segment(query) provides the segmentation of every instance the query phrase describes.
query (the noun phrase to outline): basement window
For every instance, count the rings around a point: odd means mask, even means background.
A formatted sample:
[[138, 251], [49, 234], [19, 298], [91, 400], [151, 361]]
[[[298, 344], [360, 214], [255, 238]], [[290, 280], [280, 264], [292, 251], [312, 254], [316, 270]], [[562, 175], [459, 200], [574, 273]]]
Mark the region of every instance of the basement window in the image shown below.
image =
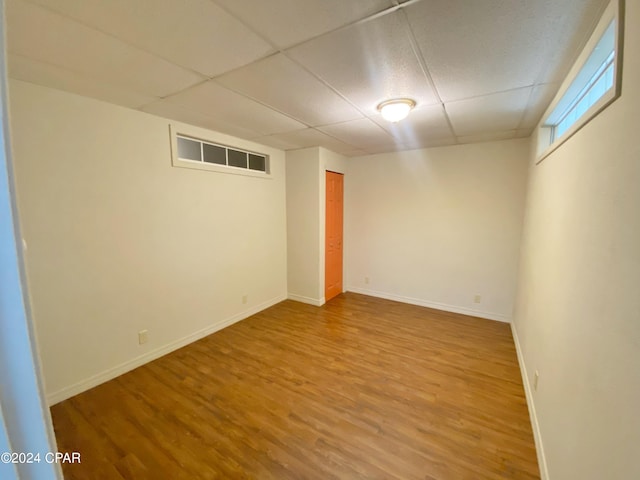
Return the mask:
[[557, 148], [620, 96], [622, 72], [622, 0], [613, 0], [609, 4], [581, 54], [561, 87], [559, 92], [544, 116], [544, 120], [539, 128], [538, 155], [539, 162]]
[[172, 166], [252, 176], [269, 177], [269, 156], [265, 154], [217, 143], [185, 133], [177, 132], [171, 126]]

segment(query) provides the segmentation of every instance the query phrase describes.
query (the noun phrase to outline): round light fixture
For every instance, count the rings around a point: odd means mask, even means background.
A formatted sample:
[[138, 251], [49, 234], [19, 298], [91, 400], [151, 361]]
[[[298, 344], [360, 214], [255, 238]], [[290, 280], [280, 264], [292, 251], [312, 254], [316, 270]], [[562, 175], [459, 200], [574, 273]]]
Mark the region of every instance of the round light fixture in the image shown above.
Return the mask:
[[406, 98], [402, 98], [400, 99], [393, 99], [380, 103], [377, 108], [385, 120], [392, 122], [397, 122], [407, 117], [410, 111], [415, 107], [416, 103], [414, 100]]

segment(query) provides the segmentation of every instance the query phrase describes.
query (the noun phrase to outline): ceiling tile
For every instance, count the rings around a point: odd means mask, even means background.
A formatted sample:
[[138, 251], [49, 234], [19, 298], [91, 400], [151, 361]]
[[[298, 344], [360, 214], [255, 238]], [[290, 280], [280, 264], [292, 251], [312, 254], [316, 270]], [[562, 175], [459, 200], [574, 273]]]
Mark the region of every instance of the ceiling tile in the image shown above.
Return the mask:
[[228, 124], [219, 118], [208, 116], [186, 108], [180, 105], [174, 104], [165, 100], [162, 100], [143, 107], [142, 110], [148, 113], [189, 124], [246, 139], [257, 137], [261, 133], [248, 129]]
[[[495, 138], [530, 135], [607, 0], [538, 0], [534, 2], [446, 0], [411, 1], [398, 12], [390, 12], [362, 22], [357, 21], [402, 2], [398, 0], [183, 0], [6, 0], [9, 62], [11, 77], [138, 109], [244, 138], [261, 138], [280, 149], [320, 145], [347, 155], [360, 151], [389, 151]], [[415, 98], [419, 105], [405, 121], [391, 125], [381, 119], [375, 108], [380, 101], [397, 95]], [[412, 35], [447, 108], [443, 111], [419, 64]], [[289, 51], [275, 53], [275, 45]], [[451, 133], [446, 114], [456, 131]]]
[[217, 82], [230, 89], [250, 97], [261, 103], [268, 105], [301, 121], [310, 126], [334, 123], [358, 118], [362, 115], [351, 105], [316, 78], [290, 59], [281, 54], [277, 54], [217, 78]]
[[375, 115], [377, 104], [390, 98], [409, 97], [415, 100], [419, 106], [437, 103], [438, 99], [427, 81], [423, 71], [411, 45], [408, 28], [403, 13], [396, 12], [365, 23], [346, 28], [312, 40], [285, 52], [328, 83], [346, 97], [367, 115]]
[[8, 51], [33, 60], [65, 68], [98, 80], [102, 83], [132, 90], [144, 95], [161, 97], [201, 81], [203, 77], [126, 44], [114, 38], [44, 9], [24, 2], [14, 0], [7, 2]]
[[575, 8], [567, 8], [567, 3], [554, 0], [521, 1], [501, 0], [489, 0], [478, 2], [471, 2], [467, 0], [431, 0], [416, 3], [407, 7], [406, 11], [421, 50], [439, 93], [445, 102], [533, 85], [537, 82], [549, 53], [559, 46], [558, 41], [564, 18], [575, 14]]
[[458, 142], [462, 144], [469, 143], [477, 143], [482, 142], [502, 140], [511, 139], [516, 137], [516, 130], [510, 130], [506, 131], [498, 132], [493, 132], [481, 134], [466, 136], [458, 136]]
[[311, 128], [307, 128], [307, 129], [275, 135], [272, 136], [281, 141], [296, 145], [299, 148], [303, 148], [315, 146], [321, 146], [340, 154], [344, 151], [350, 151], [354, 150], [354, 146], [348, 144], [315, 129]]
[[556, 22], [545, 30], [545, 35], [551, 36], [552, 46], [546, 53], [544, 60], [541, 65], [541, 70], [536, 83], [560, 83], [564, 80], [577, 56], [583, 47], [604, 9], [608, 4], [610, 0], [564, 0], [560, 2], [552, 2], [549, 6]]
[[283, 48], [288, 47], [368, 16], [392, 6], [393, 2], [389, 0], [273, 0], [214, 0], [226, 8], [255, 30], [263, 35], [279, 47]]
[[101, 83], [92, 78], [84, 76], [63, 68], [39, 62], [11, 53], [8, 58], [8, 75], [12, 78], [61, 90], [131, 108], [137, 108], [155, 101], [157, 97], [147, 96]]
[[524, 88], [454, 102], [446, 103], [445, 106], [456, 136], [468, 136], [496, 131], [515, 130], [519, 125], [528, 102], [531, 88]]
[[320, 130], [332, 136], [361, 149], [368, 150], [371, 146], [388, 145], [393, 145], [400, 142], [396, 141], [388, 132], [379, 125], [367, 118], [366, 118], [319, 127]]
[[421, 140], [417, 140], [411, 143], [403, 143], [397, 144], [398, 148], [395, 151], [412, 150], [427, 148], [431, 148], [443, 146], [454, 145], [458, 143], [456, 137], [450, 136], [441, 138], [428, 140], [427, 139]]
[[224, 10], [210, 0], [114, 0], [29, 0], [109, 34], [117, 37], [132, 45], [153, 53], [180, 66], [191, 69], [209, 77], [240, 67], [266, 55], [274, 49], [270, 45]]
[[534, 130], [533, 128], [526, 128], [522, 129], [523, 128], [516, 130], [516, 138], [525, 138], [531, 136]]
[[327, 145], [320, 145], [334, 152], [345, 156], [349, 156], [366, 155], [367, 153], [365, 150], [356, 148], [349, 145], [341, 148], [342, 147], [335, 146], [331, 147]]
[[406, 150], [416, 149], [423, 148], [432, 148], [446, 146], [454, 145], [459, 143], [455, 137], [444, 137], [438, 138], [424, 140], [418, 143], [412, 144], [406, 144]]
[[429, 106], [419, 107], [410, 112], [408, 117], [401, 121], [396, 123], [386, 121], [380, 114], [376, 115], [370, 118], [390, 133], [395, 139], [401, 143], [414, 145], [427, 143], [431, 141], [448, 140], [456, 141], [447, 120], [443, 107], [439, 104]]
[[560, 84], [545, 84], [533, 87], [527, 108], [519, 128], [534, 128], [538, 123], [558, 91]]
[[377, 154], [403, 151], [410, 150], [423, 147], [419, 147], [409, 146], [402, 144], [387, 144], [383, 145], [372, 146], [366, 149], [367, 154]]
[[205, 115], [222, 119], [226, 123], [256, 131], [263, 135], [301, 129], [305, 128], [305, 125], [272, 109], [225, 88], [212, 81], [207, 82], [188, 89], [166, 99], [171, 102], [181, 105], [188, 109], [199, 112]]
[[290, 150], [302, 148], [294, 143], [285, 141], [278, 138], [272, 135], [263, 136], [251, 139], [252, 141], [275, 148], [282, 150]]
[[339, 153], [347, 157], [352, 157], [363, 156], [368, 154], [369, 153], [363, 150], [357, 149], [356, 150], [352, 150], [348, 151], [340, 152]]

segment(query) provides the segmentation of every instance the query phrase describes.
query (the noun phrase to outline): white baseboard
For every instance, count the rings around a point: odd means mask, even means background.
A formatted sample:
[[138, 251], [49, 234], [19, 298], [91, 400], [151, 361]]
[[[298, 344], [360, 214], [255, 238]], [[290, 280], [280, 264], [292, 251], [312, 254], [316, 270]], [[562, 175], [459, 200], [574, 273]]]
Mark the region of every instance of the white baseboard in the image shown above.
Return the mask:
[[347, 291], [396, 301], [445, 311], [454, 313], [458, 313], [507, 323], [511, 323], [511, 318], [505, 315], [501, 314], [472, 309], [429, 301], [371, 290], [354, 287], [347, 287]]
[[289, 293], [287, 297], [288, 299], [316, 306], [321, 306], [325, 304], [324, 298], [318, 299], [313, 298], [294, 294]]
[[249, 317], [286, 299], [286, 295], [282, 295], [257, 305], [189, 335], [106, 370], [74, 384], [47, 395], [47, 403], [51, 406], [112, 379], [191, 343]]
[[536, 413], [531, 386], [528, 380], [528, 376], [517, 333], [515, 323], [511, 323], [511, 328], [516, 350], [526, 397], [536, 448], [538, 463], [540, 471], [541, 480], [549, 480], [549, 476], [547, 466], [542, 440]]

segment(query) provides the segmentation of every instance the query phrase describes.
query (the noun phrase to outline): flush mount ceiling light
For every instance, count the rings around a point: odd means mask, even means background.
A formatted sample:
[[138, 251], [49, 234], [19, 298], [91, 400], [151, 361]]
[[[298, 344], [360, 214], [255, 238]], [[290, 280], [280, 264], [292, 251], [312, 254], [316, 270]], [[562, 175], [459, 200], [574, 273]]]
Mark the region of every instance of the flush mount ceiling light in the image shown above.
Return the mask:
[[415, 107], [416, 103], [413, 99], [403, 98], [401, 99], [393, 99], [380, 103], [377, 108], [385, 120], [392, 122], [397, 122], [407, 117], [410, 111]]

